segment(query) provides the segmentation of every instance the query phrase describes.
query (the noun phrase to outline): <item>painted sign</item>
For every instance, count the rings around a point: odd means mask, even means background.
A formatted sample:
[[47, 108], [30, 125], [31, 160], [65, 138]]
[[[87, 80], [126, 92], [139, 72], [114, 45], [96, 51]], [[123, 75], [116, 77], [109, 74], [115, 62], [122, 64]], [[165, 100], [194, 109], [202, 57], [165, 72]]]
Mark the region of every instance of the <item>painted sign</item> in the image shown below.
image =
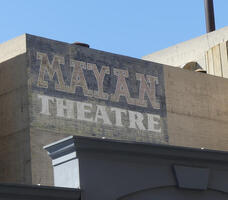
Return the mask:
[[[32, 113], [33, 119], [32, 124], [42, 129], [50, 129], [69, 134], [132, 140], [134, 141], [155, 142], [168, 142], [168, 138], [166, 132], [166, 111], [164, 91], [163, 70], [162, 65], [131, 58], [98, 51], [91, 49], [72, 45], [68, 45], [61, 43], [60, 47], [56, 46], [52, 44], [41, 45], [37, 45], [37, 49], [32, 49], [29, 51], [31, 67], [32, 105]], [[51, 46], [54, 49], [50, 50]]]

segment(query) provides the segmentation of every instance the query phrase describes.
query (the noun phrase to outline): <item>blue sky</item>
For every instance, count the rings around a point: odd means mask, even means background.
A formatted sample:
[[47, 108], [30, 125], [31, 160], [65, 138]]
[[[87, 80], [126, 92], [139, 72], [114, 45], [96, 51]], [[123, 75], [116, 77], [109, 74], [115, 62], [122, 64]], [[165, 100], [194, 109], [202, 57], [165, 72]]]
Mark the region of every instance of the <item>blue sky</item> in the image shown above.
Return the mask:
[[[0, 25], [1, 29], [0, 34], [0, 43], [8, 40], [24, 33], [28, 33], [70, 43], [77, 41], [88, 43], [93, 48], [110, 52], [139, 58], [153, 52], [201, 35], [205, 33], [204, 0], [1, 0]], [[214, 0], [216, 27], [218, 29], [228, 25], [228, 0]]]

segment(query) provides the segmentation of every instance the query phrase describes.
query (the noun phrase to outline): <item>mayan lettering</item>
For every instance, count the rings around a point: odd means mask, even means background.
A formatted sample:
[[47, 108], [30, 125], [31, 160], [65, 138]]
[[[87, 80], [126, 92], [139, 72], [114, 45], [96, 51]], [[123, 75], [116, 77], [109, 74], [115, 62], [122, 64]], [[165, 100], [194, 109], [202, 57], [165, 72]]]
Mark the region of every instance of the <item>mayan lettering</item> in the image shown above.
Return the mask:
[[[71, 59], [69, 61], [69, 65], [66, 67], [64, 57], [54, 55], [52, 61], [50, 62], [48, 55], [44, 53], [38, 52], [37, 54], [37, 58], [40, 62], [39, 68], [39, 74], [37, 82], [37, 86], [43, 88], [48, 88], [50, 83], [54, 81], [55, 90], [64, 92], [72, 94], [76, 96], [87, 97], [91, 97], [98, 99], [114, 102], [126, 102], [127, 104], [132, 105], [143, 107], [151, 107], [154, 109], [160, 109], [160, 101], [157, 90], [159, 84], [158, 77], [147, 74], [136, 73], [129, 76], [129, 71], [117, 68], [111, 68], [108, 66], [103, 65], [100, 67], [93, 63], [87, 63], [82, 61]], [[104, 89], [106, 84], [112, 84], [110, 86], [114, 89], [108, 93]], [[130, 88], [137, 86], [139, 91], [132, 96]], [[133, 78], [135, 83], [133, 85], [129, 83], [129, 79], [132, 79]], [[116, 115], [121, 116], [123, 113], [120, 115], [119, 111], [115, 111]], [[140, 124], [139, 119], [134, 119], [137, 123], [135, 124]], [[117, 121], [116, 123], [121, 127], [121, 121]], [[68, 69], [68, 74], [62, 73]], [[59, 114], [60, 116], [62, 112], [60, 109]], [[91, 79], [93, 80], [91, 85]], [[61, 106], [64, 107], [65, 105]]]
[[47, 88], [48, 88], [48, 81], [45, 81], [45, 74], [47, 74], [50, 81], [53, 81], [54, 76], [56, 73], [57, 79], [55, 82], [55, 89], [59, 91], [66, 91], [65, 83], [63, 77], [60, 65], [65, 63], [64, 61], [64, 57], [59, 56], [55, 55], [54, 56], [51, 63], [50, 62], [48, 57], [47, 54], [39, 52], [37, 54], [37, 59], [40, 60], [40, 69], [37, 84], [38, 87]]
[[80, 48], [70, 45], [58, 51], [54, 51], [44, 50], [44, 52], [35, 50], [30, 53], [32, 57], [31, 61], [32, 65], [31, 71], [32, 97], [33, 101], [31, 108], [34, 114], [33, 123], [45, 130], [54, 129], [59, 133], [92, 137], [102, 137], [116, 139], [121, 139], [135, 141], [164, 142], [168, 141], [166, 120], [167, 120], [166, 111], [163, 68], [159, 64], [141, 61], [137, 59], [101, 52], [88, 48]]
[[110, 70], [108, 66], [102, 66], [101, 71], [100, 69], [100, 73], [98, 70], [96, 65], [95, 64], [87, 63], [87, 68], [88, 70], [92, 70], [93, 71], [96, 78], [97, 82], [98, 91], [94, 91], [94, 97], [102, 99], [106, 99], [107, 101], [108, 97], [108, 94], [106, 93], [104, 93], [103, 88], [103, 83], [105, 75], [106, 74], [110, 74]]
[[117, 102], [119, 102], [120, 96], [124, 96], [125, 97], [128, 104], [130, 104], [134, 105], [135, 103], [135, 99], [131, 98], [128, 87], [126, 81], [126, 79], [129, 75], [127, 70], [123, 70], [114, 68], [114, 75], [116, 75], [118, 79], [117, 80], [115, 93], [112, 95], [111, 100]]
[[158, 78], [150, 75], [146, 75], [146, 80], [144, 74], [136, 73], [136, 79], [140, 81], [139, 95], [139, 99], [137, 100], [137, 104], [144, 107], [147, 107], [147, 102], [145, 99], [145, 94], [148, 96], [149, 100], [152, 105], [153, 108], [158, 109], [160, 108], [160, 104], [157, 99], [156, 96], [156, 83], [158, 83]]
[[73, 70], [71, 80], [69, 92], [71, 93], [75, 93], [76, 87], [81, 87], [83, 91], [85, 96], [91, 96], [93, 95], [93, 91], [89, 90], [84, 76], [83, 69], [86, 69], [86, 63], [84, 62], [79, 61], [75, 60], [71, 60], [70, 63], [73, 68]]

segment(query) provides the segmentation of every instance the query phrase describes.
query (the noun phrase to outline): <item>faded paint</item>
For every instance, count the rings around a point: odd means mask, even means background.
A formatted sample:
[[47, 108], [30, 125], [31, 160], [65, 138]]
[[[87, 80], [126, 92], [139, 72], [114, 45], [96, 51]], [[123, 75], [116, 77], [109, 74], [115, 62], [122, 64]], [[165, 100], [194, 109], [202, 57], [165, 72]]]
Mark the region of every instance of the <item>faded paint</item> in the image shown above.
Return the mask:
[[[71, 65], [69, 66], [73, 67], [73, 72], [72, 72], [70, 85], [66, 85], [65, 82], [60, 65], [65, 65], [64, 57], [55, 55], [54, 54], [52, 62], [50, 62], [47, 54], [39, 52], [37, 52], [37, 59], [40, 60], [40, 67], [39, 74], [37, 82], [37, 86], [41, 88], [48, 88], [48, 80], [54, 82], [55, 86], [55, 90], [75, 94], [76, 92], [76, 88], [78, 87], [82, 88], [84, 96], [94, 97], [100, 99], [109, 100], [109, 93], [104, 93], [103, 88], [105, 75], [108, 75], [112, 78], [110, 75], [110, 67], [106, 66], [102, 66], [100, 73], [96, 65], [97, 64], [93, 64], [71, 59], [70, 61]], [[132, 98], [130, 94], [126, 80], [126, 78], [129, 78], [129, 74], [128, 70], [113, 68], [113, 72], [117, 79], [116, 86], [114, 94], [110, 94], [110, 100], [115, 102], [119, 102], [121, 96], [125, 97], [128, 104], [133, 105], [139, 106], [148, 107], [148, 102], [144, 99], [146, 94], [153, 108], [158, 109], [160, 108], [159, 100], [156, 96], [156, 85], [159, 85], [158, 78], [150, 75], [146, 73], [146, 79], [144, 74], [136, 73], [136, 80], [140, 81], [139, 92], [139, 98]], [[96, 82], [93, 84], [96, 84], [98, 89], [97, 91], [90, 90], [88, 87], [83, 70], [91, 70], [95, 73], [92, 75], [96, 77]], [[48, 79], [46, 81], [44, 76], [47, 74]], [[56, 74], [56, 81], [53, 79]]]
[[[41, 101], [41, 106], [40, 114], [53, 116], [65, 118], [65, 120], [70, 119], [85, 121], [96, 123], [100, 123], [103, 125], [126, 127], [144, 131], [145, 130], [159, 133], [161, 132], [160, 117], [159, 115], [144, 113], [137, 112], [113, 107], [109, 107], [96, 104], [86, 103], [77, 101], [73, 101], [65, 99], [43, 95], [38, 95], [38, 97]], [[121, 113], [125, 114], [128, 117], [123, 122]], [[54, 104], [54, 109], [50, 109], [49, 104]]]
[[[64, 51], [51, 45], [52, 51], [47, 51], [50, 43], [46, 40], [39, 40], [32, 48], [28, 48], [30, 58], [30, 62], [31, 104], [31, 124], [34, 129], [46, 130], [60, 134], [81, 135], [92, 137], [104, 137], [112, 139], [149, 142], [156, 143], [167, 143], [168, 139], [166, 123], [166, 111], [164, 91], [163, 69], [161, 65], [127, 57], [105, 53], [101, 56], [99, 52], [91, 49], [74, 46], [69, 46], [63, 43], [61, 44]], [[28, 46], [33, 45], [33, 40], [29, 40]], [[119, 61], [113, 64], [113, 60]], [[70, 55], [65, 52], [71, 52]]]

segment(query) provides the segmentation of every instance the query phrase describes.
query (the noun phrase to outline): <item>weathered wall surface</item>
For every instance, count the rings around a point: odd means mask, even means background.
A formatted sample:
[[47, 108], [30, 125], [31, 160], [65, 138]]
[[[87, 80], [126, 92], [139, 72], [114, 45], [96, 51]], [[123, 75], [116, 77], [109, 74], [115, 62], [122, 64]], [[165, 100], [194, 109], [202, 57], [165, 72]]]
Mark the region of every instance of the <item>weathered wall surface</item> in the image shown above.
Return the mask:
[[27, 42], [29, 65], [29, 87], [31, 126], [30, 134], [31, 144], [32, 175], [34, 184], [51, 184], [53, 179], [52, 174], [49, 174], [51, 165], [47, 162], [47, 156], [42, 147], [50, 143], [70, 135], [80, 135], [94, 137], [133, 141], [157, 143], [168, 143], [168, 139], [166, 121], [166, 113], [163, 69], [162, 65], [128, 57], [112, 54], [78, 46], [27, 35]]
[[91, 49], [45, 39], [28, 35], [27, 39], [29, 66], [29, 95], [31, 123], [30, 136], [31, 141], [32, 183], [53, 185], [53, 176], [50, 161], [42, 147], [50, 143], [71, 135], [80, 135], [94, 137], [164, 144], [220, 150], [228, 150], [228, 96], [227, 92], [228, 88], [227, 80], [200, 73], [192, 72], [149, 62], [99, 51]]
[[0, 158], [5, 158], [0, 160], [0, 182], [12, 182], [29, 183], [45, 185], [53, 185], [53, 179], [51, 162], [43, 148], [46, 145], [70, 135], [76, 135], [132, 141], [144, 142], [220, 150], [228, 150], [228, 80], [200, 73], [192, 72], [159, 64], [82, 47], [28, 35], [26, 35], [27, 47], [27, 55], [21, 55], [0, 64]]
[[4, 62], [0, 63], [0, 182], [4, 182], [25, 183], [30, 184], [31, 182], [30, 153], [29, 130], [28, 94], [28, 90], [27, 81], [28, 80], [26, 68], [26, 56], [27, 55], [23, 54], [18, 56]]
[[169, 144], [179, 146], [214, 149], [219, 150], [228, 150], [228, 80], [201, 73], [187, 71], [170, 67], [164, 67], [165, 80], [166, 100], [169, 142]]

